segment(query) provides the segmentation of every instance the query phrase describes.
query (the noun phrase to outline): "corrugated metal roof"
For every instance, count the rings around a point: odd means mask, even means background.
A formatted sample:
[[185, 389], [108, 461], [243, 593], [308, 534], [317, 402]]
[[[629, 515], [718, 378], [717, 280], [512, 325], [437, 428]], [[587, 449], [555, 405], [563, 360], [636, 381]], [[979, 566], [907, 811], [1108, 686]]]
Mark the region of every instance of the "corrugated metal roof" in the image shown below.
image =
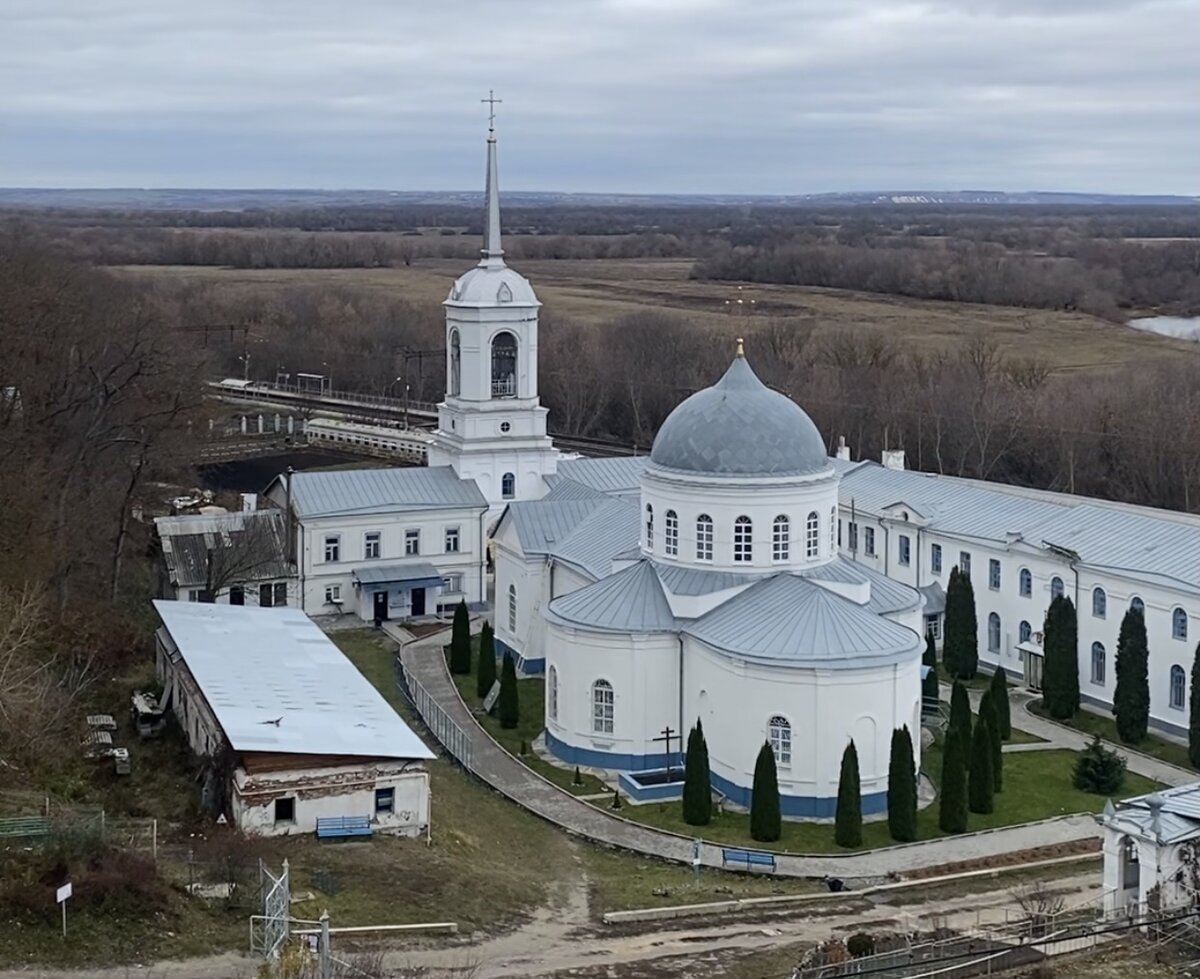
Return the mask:
[[394, 564], [358, 567], [352, 572], [352, 576], [362, 584], [411, 583], [415, 585], [420, 583], [437, 584], [442, 583], [442, 576], [434, 566], [427, 562], [410, 562]]
[[547, 618], [571, 624], [608, 631], [641, 633], [675, 631], [676, 623], [655, 571], [649, 561], [642, 561], [602, 580], [556, 599], [549, 604]]
[[927, 615], [939, 614], [945, 611], [946, 595], [940, 583], [936, 581], [929, 585], [919, 587], [918, 590], [925, 599], [923, 613]]
[[571, 479], [547, 477], [547, 482], [551, 487], [546, 495], [542, 497], [542, 501], [604, 499], [605, 494], [594, 488]]
[[293, 572], [287, 560], [285, 521], [283, 513], [275, 508], [255, 511], [197, 515], [181, 515], [155, 518], [155, 527], [160, 539], [164, 562], [170, 579], [177, 587], [204, 587], [207, 583], [208, 560], [211, 552], [214, 565], [214, 580], [221, 583], [223, 587], [289, 577]]
[[426, 759], [434, 756], [373, 686], [303, 612], [290, 608], [264, 608], [164, 601], [153, 603], [168, 633], [215, 714], [233, 749], [241, 751]]
[[919, 603], [919, 596], [916, 589], [892, 579], [873, 569], [857, 563], [843, 555], [825, 564], [796, 572], [799, 576], [817, 580], [836, 582], [860, 583], [867, 582], [870, 586], [870, 597], [865, 607], [872, 612], [883, 614], [915, 609]]
[[663, 585], [671, 594], [685, 596], [698, 596], [726, 590], [755, 581], [758, 576], [692, 567], [678, 566], [654, 561], [656, 570]]
[[619, 554], [637, 546], [640, 538], [640, 529], [637, 505], [620, 499], [603, 497], [598, 501], [594, 501], [594, 508], [568, 535], [564, 541], [551, 545], [551, 552], [554, 557], [581, 567], [595, 578], [604, 577], [611, 572], [613, 559]]
[[924, 647], [921, 638], [914, 632], [809, 581], [786, 572], [759, 582], [693, 623], [686, 624], [685, 633], [721, 651], [748, 658], [777, 660], [833, 668], [859, 668], [903, 661], [919, 656]]
[[554, 544], [562, 541], [606, 498], [598, 497], [582, 500], [544, 500], [516, 502], [508, 506], [507, 515], [514, 523], [522, 549], [527, 554], [550, 554]]
[[640, 477], [649, 460], [646, 456], [612, 457], [565, 460], [558, 463], [557, 470], [560, 477], [577, 482], [609, 495], [640, 491]]
[[487, 508], [487, 503], [474, 480], [461, 480], [450, 466], [438, 467], [399, 467], [383, 469], [343, 470], [321, 472], [293, 473], [292, 494], [293, 505], [300, 516], [326, 516], [361, 513], [389, 513], [425, 509]]

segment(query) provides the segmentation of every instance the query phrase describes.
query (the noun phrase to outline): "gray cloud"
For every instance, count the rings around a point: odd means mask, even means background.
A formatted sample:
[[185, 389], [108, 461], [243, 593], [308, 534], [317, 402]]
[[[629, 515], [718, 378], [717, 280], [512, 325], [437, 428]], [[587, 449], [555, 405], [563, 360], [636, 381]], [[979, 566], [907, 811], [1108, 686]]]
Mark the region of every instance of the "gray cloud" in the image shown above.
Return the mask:
[[0, 185], [465, 188], [479, 183], [484, 112], [478, 101], [490, 86], [505, 100], [499, 112], [504, 185], [526, 189], [776, 193], [912, 187], [1198, 192], [1200, 59], [1195, 56], [1200, 0], [445, 0], [205, 0], [0, 0]]

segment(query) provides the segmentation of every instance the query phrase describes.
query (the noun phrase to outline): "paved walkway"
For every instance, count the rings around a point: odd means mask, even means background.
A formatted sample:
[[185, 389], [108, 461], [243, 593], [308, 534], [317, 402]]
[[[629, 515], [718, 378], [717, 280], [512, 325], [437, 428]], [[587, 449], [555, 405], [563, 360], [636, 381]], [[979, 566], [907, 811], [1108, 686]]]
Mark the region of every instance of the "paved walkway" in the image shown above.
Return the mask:
[[[494, 742], [463, 703], [450, 677], [443, 654], [444, 634], [402, 644], [400, 654], [403, 665], [472, 740], [472, 772], [499, 793], [568, 832], [596, 842], [676, 862], [690, 863], [692, 856], [692, 839], [637, 824], [583, 802], [537, 775]], [[874, 850], [856, 854], [803, 855], [776, 852], [778, 875], [802, 877], [838, 876], [843, 878], [876, 877], [1000, 855], [1014, 851], [1097, 838], [1099, 832], [1093, 816], [1069, 815], [1035, 823]], [[703, 866], [721, 868], [721, 845], [702, 841], [700, 855]], [[389, 629], [394, 638], [408, 638]]]

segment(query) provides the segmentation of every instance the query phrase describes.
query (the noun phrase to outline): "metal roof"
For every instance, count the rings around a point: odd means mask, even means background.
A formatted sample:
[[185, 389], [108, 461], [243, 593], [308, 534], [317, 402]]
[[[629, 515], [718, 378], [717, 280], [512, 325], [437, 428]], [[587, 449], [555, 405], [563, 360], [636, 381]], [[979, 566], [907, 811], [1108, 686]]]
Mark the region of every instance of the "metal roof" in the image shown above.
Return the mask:
[[684, 628], [685, 633], [710, 646], [738, 656], [839, 669], [862, 668], [900, 662], [919, 656], [925, 646], [918, 634], [814, 583], [786, 572], [757, 583]]
[[556, 558], [580, 567], [597, 579], [610, 574], [614, 557], [637, 546], [640, 539], [640, 529], [637, 505], [617, 498], [601, 498], [590, 513], [571, 530], [566, 539], [551, 545], [551, 554]]
[[303, 612], [292, 608], [265, 608], [165, 601], [153, 602], [164, 624], [165, 640], [173, 642], [219, 722], [232, 748], [239, 751], [423, 759], [434, 756], [353, 664]]
[[513, 521], [523, 551], [527, 554], [550, 554], [554, 543], [564, 540], [597, 506], [605, 497], [597, 497], [581, 500], [548, 500], [526, 501], [509, 504], [506, 511], [508, 518]]
[[1117, 831], [1139, 836], [1165, 844], [1173, 844], [1200, 837], [1200, 783], [1191, 783], [1124, 800], [1113, 807], [1110, 801], [1105, 807], [1101, 822]]
[[925, 599], [923, 613], [929, 615], [939, 614], [945, 612], [946, 595], [940, 583], [936, 581], [926, 586], [921, 586], [917, 589]]
[[606, 495], [601, 491], [572, 479], [555, 476], [547, 476], [546, 481], [550, 488], [546, 495], [541, 498], [542, 501], [600, 499]]
[[665, 589], [674, 595], [687, 596], [700, 596], [734, 588], [757, 580], [759, 576], [694, 567], [680, 566], [658, 562], [654, 562], [657, 573]]
[[381, 469], [341, 470], [318, 472], [299, 472], [292, 475], [291, 496], [296, 513], [304, 517], [348, 515], [359, 513], [392, 513], [426, 509], [487, 509], [487, 502], [474, 480], [461, 480], [450, 466], [437, 467], [400, 467]]
[[176, 587], [204, 587], [208, 580], [208, 561], [211, 553], [214, 566], [214, 576], [224, 587], [288, 577], [295, 573], [287, 560], [286, 530], [284, 514], [275, 508], [256, 511], [157, 517], [155, 523], [168, 576]]
[[654, 632], [672, 632], [676, 630], [676, 622], [654, 569], [649, 561], [642, 561], [602, 580], [551, 601], [546, 616], [552, 620], [608, 631], [637, 633]]
[[359, 567], [352, 572], [352, 576], [362, 584], [408, 584], [415, 587], [422, 585], [441, 585], [443, 578], [433, 565], [427, 562], [409, 562], [396, 564]]
[[724, 476], [795, 475], [828, 472], [831, 468], [824, 440], [809, 416], [793, 400], [761, 383], [740, 351], [717, 384], [692, 394], [672, 411], [659, 429], [650, 454], [653, 464], [672, 470]]
[[865, 606], [869, 611], [881, 614], [912, 610], [918, 606], [920, 598], [916, 589], [896, 581], [873, 569], [855, 562], [843, 555], [839, 555], [832, 560], [816, 567], [795, 572], [802, 577], [833, 582], [868, 583], [870, 587], [870, 597]]
[[640, 492], [640, 477], [650, 459], [645, 456], [586, 458], [559, 461], [557, 468], [559, 477], [577, 482], [608, 495], [622, 495]]

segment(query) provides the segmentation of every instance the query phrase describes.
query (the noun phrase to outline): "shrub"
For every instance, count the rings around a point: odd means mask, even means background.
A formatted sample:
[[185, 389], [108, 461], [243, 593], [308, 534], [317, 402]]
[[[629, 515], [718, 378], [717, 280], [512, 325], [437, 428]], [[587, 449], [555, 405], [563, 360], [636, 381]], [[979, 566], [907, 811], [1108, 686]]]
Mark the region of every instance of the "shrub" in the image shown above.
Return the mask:
[[762, 842], [772, 842], [778, 840], [781, 834], [781, 816], [775, 756], [769, 743], [764, 742], [757, 756], [752, 787], [750, 815], [750, 835], [754, 840]]
[[842, 847], [860, 847], [862, 842], [861, 786], [857, 750], [852, 739], [844, 750], [841, 765], [835, 819], [835, 842]]
[[700, 826], [706, 825], [711, 821], [712, 811], [712, 798], [708, 750], [699, 718], [689, 734], [685, 762], [685, 776], [682, 803], [684, 821], [689, 825]]
[[1111, 795], [1117, 792], [1123, 783], [1126, 765], [1125, 759], [1112, 750], [1105, 747], [1096, 734], [1079, 756], [1076, 762], [1073, 775], [1073, 784], [1080, 790], [1099, 795]]
[[850, 936], [846, 943], [846, 948], [852, 958], [859, 958], [875, 954], [875, 938], [870, 934], [861, 932]]
[[911, 842], [917, 838], [917, 793], [913, 746], [908, 727], [893, 730], [888, 778], [888, 822], [891, 838], [899, 842]]

